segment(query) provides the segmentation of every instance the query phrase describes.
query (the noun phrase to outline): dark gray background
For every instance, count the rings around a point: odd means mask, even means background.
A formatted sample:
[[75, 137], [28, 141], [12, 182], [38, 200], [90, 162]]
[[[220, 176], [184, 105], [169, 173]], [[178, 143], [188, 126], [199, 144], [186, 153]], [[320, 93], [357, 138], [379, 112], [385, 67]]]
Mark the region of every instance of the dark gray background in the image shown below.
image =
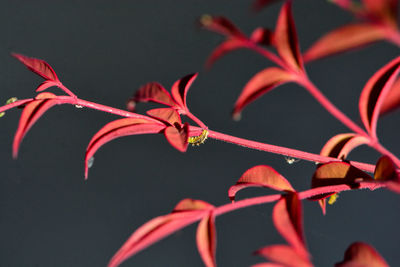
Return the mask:
[[[206, 57], [222, 39], [219, 35], [197, 29], [195, 20], [204, 13], [228, 16], [248, 34], [257, 26], [273, 27], [281, 4], [276, 4], [258, 14], [249, 12], [251, 1], [204, 0], [178, 1], [163, 0], [117, 1], [4, 1], [0, 1], [0, 68], [1, 102], [11, 97], [25, 98], [32, 96], [41, 79], [28, 71], [8, 54], [16, 52], [44, 59], [53, 66], [62, 82], [81, 98], [124, 109], [126, 101], [139, 86], [150, 81], [157, 81], [169, 88], [175, 80], [189, 73], [201, 72], [188, 94], [188, 102], [192, 111], [212, 129], [241, 137], [318, 153], [325, 142], [333, 135], [349, 131], [325, 111], [302, 88], [293, 84], [285, 85], [258, 100], [246, 109], [240, 122], [233, 122], [229, 116], [232, 106], [243, 86], [255, 73], [271, 64], [250, 51], [238, 51], [222, 59], [207, 73], [203, 67]], [[20, 114], [19, 110], [9, 112], [1, 119], [0, 240], [0, 266], [105, 266], [110, 258], [136, 228], [153, 217], [168, 213], [179, 200], [189, 197], [204, 200], [216, 205], [228, 203], [227, 190], [247, 168], [260, 164], [270, 165], [290, 180], [297, 190], [308, 189], [315, 164], [302, 161], [289, 166], [282, 157], [211, 140], [197, 148], [190, 148], [186, 154], [181, 154], [169, 146], [162, 136], [135, 136], [118, 139], [99, 149], [87, 182], [83, 178], [84, 151], [92, 135], [105, 124], [118, 117], [100, 112], [61, 105], [52, 109], [41, 118], [24, 139], [18, 160], [11, 159], [11, 145]], [[304, 202], [305, 226], [308, 244], [316, 266], [330, 266], [341, 260], [346, 247], [354, 241], [361, 240], [373, 244], [392, 266], [400, 266], [398, 221], [400, 217], [398, 211], [399, 196], [385, 190], [343, 193], [336, 204], [328, 207], [328, 214], [323, 217], [316, 203]], [[307, 70], [312, 80], [342, 110], [359, 123], [358, 97], [367, 79], [379, 68], [398, 54], [398, 48], [383, 42], [361, 50], [340, 55], [309, 64]], [[248, 266], [263, 260], [252, 255], [253, 251], [268, 244], [285, 243], [271, 223], [272, 204], [237, 211], [217, 218], [218, 241], [217, 260], [219, 266]], [[129, 259], [121, 266], [203, 266], [195, 245], [195, 226], [190, 226]], [[352, 16], [326, 2], [314, 0], [294, 2], [294, 14], [302, 49], [306, 48], [324, 32], [351, 21]], [[380, 120], [379, 133], [383, 143], [395, 153], [400, 154], [398, 139], [400, 113], [397, 112]], [[352, 159], [374, 163], [379, 154], [363, 146], [350, 155]], [[271, 192], [264, 190], [250, 190], [239, 194], [239, 199]], [[144, 104], [138, 110], [144, 112]]]

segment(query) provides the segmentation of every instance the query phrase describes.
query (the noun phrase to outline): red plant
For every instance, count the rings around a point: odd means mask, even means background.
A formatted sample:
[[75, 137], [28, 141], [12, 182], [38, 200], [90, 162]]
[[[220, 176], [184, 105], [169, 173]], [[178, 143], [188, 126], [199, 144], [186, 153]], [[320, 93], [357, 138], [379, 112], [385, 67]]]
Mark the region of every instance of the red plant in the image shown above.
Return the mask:
[[[128, 111], [117, 109], [81, 99], [62, 84], [52, 67], [45, 61], [13, 53], [14, 57], [45, 80], [36, 90], [39, 94], [32, 98], [14, 101], [0, 108], [0, 113], [16, 107], [23, 108], [13, 145], [13, 157], [17, 157], [21, 142], [35, 122], [53, 106], [64, 104], [86, 107], [123, 117], [107, 124], [94, 135], [87, 146], [85, 158], [85, 177], [87, 178], [91, 159], [98, 149], [111, 140], [124, 136], [143, 134], [163, 134], [170, 145], [181, 152], [186, 152], [188, 144], [201, 145], [207, 137], [250, 148], [314, 162], [318, 165], [311, 179], [311, 189], [296, 192], [288, 180], [271, 167], [266, 165], [255, 166], [245, 171], [238, 181], [229, 188], [228, 195], [232, 202], [221, 206], [215, 206], [201, 200], [185, 199], [179, 202], [171, 213], [154, 218], [136, 230], [110, 260], [109, 266], [114, 267], [161, 239], [191, 224], [199, 222], [196, 235], [196, 241], [199, 253], [206, 267], [216, 266], [216, 217], [226, 213], [250, 206], [275, 202], [272, 217], [275, 227], [286, 241], [287, 245], [271, 245], [259, 249], [254, 253], [265, 258], [271, 263], [260, 263], [255, 266], [313, 266], [311, 253], [307, 248], [303, 225], [302, 200], [317, 201], [326, 214], [326, 199], [333, 203], [339, 192], [352, 190], [385, 188], [400, 194], [400, 159], [382, 146], [377, 134], [378, 117], [400, 106], [400, 83], [397, 77], [400, 71], [400, 57], [395, 58], [377, 71], [366, 83], [360, 95], [358, 106], [363, 128], [348, 117], [327, 99], [308, 77], [304, 63], [366, 44], [383, 38], [399, 45], [400, 41], [395, 22], [397, 1], [388, 0], [374, 1], [363, 1], [361, 7], [350, 1], [332, 1], [365, 21], [361, 24], [346, 26], [327, 34], [302, 55], [289, 2], [283, 4], [274, 31], [258, 28], [248, 37], [227, 19], [223, 17], [202, 16], [201, 22], [204, 27], [225, 36], [225, 40], [214, 51], [207, 62], [208, 67], [226, 53], [241, 48], [250, 49], [278, 65], [260, 71], [245, 85], [233, 108], [233, 116], [238, 119], [246, 106], [283, 83], [294, 82], [303, 87], [330, 113], [339, 121], [349, 128], [350, 132], [336, 135], [329, 139], [318, 154], [248, 140], [213, 131], [189, 110], [186, 98], [190, 87], [198, 74], [190, 74], [175, 82], [169, 93], [160, 83], [152, 82], [141, 87], [127, 103]], [[357, 241], [347, 249], [343, 261], [335, 266], [388, 266], [384, 259], [369, 245]], [[368, 145], [382, 155], [375, 165], [347, 160], [352, 150], [361, 145]], [[249, 187], [262, 187], [279, 191], [273, 194], [236, 201], [238, 192]], [[134, 112], [138, 102], [151, 102], [165, 106], [148, 110], [144, 116]], [[59, 87], [67, 95], [58, 95], [48, 92], [41, 92], [51, 87]], [[256, 8], [273, 1], [256, 1]], [[192, 123], [182, 121], [181, 116], [186, 116]], [[269, 49], [274, 48], [277, 53]]]

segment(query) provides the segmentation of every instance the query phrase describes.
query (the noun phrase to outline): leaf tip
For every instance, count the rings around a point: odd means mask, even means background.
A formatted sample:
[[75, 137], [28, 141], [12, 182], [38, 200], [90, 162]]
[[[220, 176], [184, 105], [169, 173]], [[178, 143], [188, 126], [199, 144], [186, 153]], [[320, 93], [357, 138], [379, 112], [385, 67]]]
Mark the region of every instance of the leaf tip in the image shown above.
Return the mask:
[[235, 121], [240, 121], [242, 117], [241, 112], [236, 112], [235, 110], [232, 114], [232, 119]]

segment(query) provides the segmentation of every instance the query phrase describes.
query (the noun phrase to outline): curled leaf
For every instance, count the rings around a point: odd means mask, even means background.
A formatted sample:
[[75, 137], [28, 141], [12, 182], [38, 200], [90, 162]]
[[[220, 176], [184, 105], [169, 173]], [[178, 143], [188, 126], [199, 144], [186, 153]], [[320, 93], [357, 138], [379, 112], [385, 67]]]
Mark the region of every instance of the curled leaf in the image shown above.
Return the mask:
[[281, 175], [270, 166], [263, 165], [259, 165], [249, 169], [240, 178], [235, 185], [231, 186], [228, 192], [229, 198], [233, 201], [237, 192], [245, 188], [252, 187], [265, 187], [280, 191], [286, 191], [293, 192], [295, 191], [289, 182]]
[[42, 60], [25, 56], [21, 54], [13, 53], [12, 52], [12, 56], [19, 60], [22, 63], [30, 70], [35, 73], [47, 80], [58, 81], [59, 81], [57, 76], [55, 72], [49, 64]]
[[[283, 264], [281, 266], [311, 267], [313, 266], [308, 259], [304, 258], [296, 252], [296, 250], [289, 246], [285, 245], [273, 245], [261, 249], [255, 252], [258, 255], [260, 255], [275, 263]], [[268, 264], [264, 266], [269, 266]], [[263, 266], [262, 264], [259, 266]]]
[[263, 70], [254, 75], [251, 79], [245, 86], [235, 104], [233, 112], [233, 116], [238, 117], [245, 106], [246, 106], [264, 94], [267, 93], [276, 87], [284, 83], [290, 82], [295, 80], [296, 78], [294, 75], [282, 69], [275, 67], [271, 67]]
[[164, 134], [168, 142], [176, 149], [181, 152], [185, 152], [187, 149], [188, 145], [188, 141], [189, 133], [188, 135], [189, 128], [189, 124], [185, 123], [183, 127], [178, 129], [174, 126], [169, 126], [165, 129]]
[[254, 30], [250, 37], [250, 40], [258, 44], [265, 45], [263, 46], [268, 46], [274, 44], [274, 33], [270, 30], [266, 28], [263, 28], [259, 27]]
[[173, 98], [178, 105], [183, 109], [187, 109], [186, 100], [187, 93], [190, 87], [196, 78], [198, 74], [194, 73], [195, 74], [190, 74], [182, 78], [174, 83], [171, 89], [171, 93]]
[[273, 211], [272, 217], [275, 226], [278, 231], [286, 240], [293, 248], [298, 255], [305, 260], [309, 258], [307, 250], [305, 246], [305, 242], [303, 230], [302, 205], [297, 193], [289, 193], [283, 196], [275, 205]]
[[380, 110], [380, 114], [381, 116], [390, 112], [391, 112], [400, 107], [400, 79], [398, 78], [394, 83], [391, 88], [382, 105]]
[[397, 57], [379, 70], [372, 76], [366, 84], [361, 94], [359, 102], [359, 109], [362, 121], [369, 133], [373, 138], [376, 138], [376, 131], [377, 123], [381, 108], [400, 70], [400, 57]]
[[343, 261], [339, 263], [335, 264], [335, 267], [390, 267], [385, 261], [381, 255], [371, 246], [365, 243], [361, 242], [355, 242], [348, 247], [345, 253]]
[[156, 109], [152, 109], [147, 111], [146, 113], [151, 116], [169, 124], [175, 126], [175, 125], [179, 126], [182, 124], [181, 119], [179, 114], [175, 109], [169, 108], [158, 108]]
[[231, 21], [224, 17], [220, 16], [203, 15], [200, 19], [200, 24], [205, 28], [208, 30], [224, 35], [231, 38], [245, 38], [245, 36]]
[[318, 40], [305, 52], [304, 57], [304, 61], [308, 62], [314, 60], [329, 56], [338, 53], [361, 47], [370, 43], [384, 39], [386, 33], [384, 29], [373, 24], [367, 23], [357, 23], [343, 26], [328, 33], [323, 36]]
[[58, 83], [51, 80], [46, 80], [37, 87], [36, 92], [40, 92], [45, 90], [49, 88], [54, 86], [58, 86]]
[[376, 167], [374, 172], [374, 176], [375, 180], [382, 181], [386, 183], [387, 188], [391, 190], [396, 193], [400, 193], [400, 174], [398, 171], [397, 167], [390, 157], [389, 157], [385, 155], [380, 158], [376, 164]]
[[163, 104], [169, 106], [175, 106], [176, 104], [171, 97], [170, 93], [161, 85], [158, 83], [154, 82], [150, 82], [141, 87], [140, 88], [135, 94], [133, 98], [131, 99], [135, 102], [153, 102]]
[[300, 51], [297, 35], [293, 18], [291, 11], [291, 2], [287, 1], [283, 6], [280, 12], [277, 22], [275, 30], [275, 43], [278, 53], [293, 70], [304, 70], [303, 63]]
[[215, 257], [216, 249], [216, 238], [215, 219], [211, 211], [210, 213], [201, 220], [199, 224], [197, 229], [196, 240], [199, 253], [206, 267], [216, 267], [216, 261]]
[[88, 162], [93, 156], [98, 149], [106, 143], [114, 139], [125, 136], [141, 134], [158, 133], [162, 131], [166, 126], [162, 122], [158, 123], [153, 120], [149, 119], [141, 118], [143, 119], [135, 118], [124, 118], [108, 123], [93, 136], [86, 150], [85, 161], [85, 176], [87, 179], [88, 173]]
[[328, 141], [321, 150], [320, 155], [329, 157], [333, 157], [341, 159], [345, 159], [352, 150], [360, 145], [369, 143], [369, 140], [365, 137], [352, 133], [345, 133], [343, 134], [339, 134], [335, 136], [328, 140]]
[[191, 199], [187, 198], [189, 199], [184, 199], [179, 202], [175, 207], [173, 210], [173, 212], [191, 211], [196, 210], [209, 210], [213, 208], [214, 208], [214, 206], [204, 201], [200, 200]]
[[24, 109], [21, 115], [19, 123], [18, 128], [15, 134], [13, 144], [13, 157], [16, 158], [18, 154], [19, 147], [22, 140], [26, 134], [33, 125], [46, 111], [52, 107], [57, 104], [56, 95], [49, 93], [41, 93], [33, 100], [28, 103]]

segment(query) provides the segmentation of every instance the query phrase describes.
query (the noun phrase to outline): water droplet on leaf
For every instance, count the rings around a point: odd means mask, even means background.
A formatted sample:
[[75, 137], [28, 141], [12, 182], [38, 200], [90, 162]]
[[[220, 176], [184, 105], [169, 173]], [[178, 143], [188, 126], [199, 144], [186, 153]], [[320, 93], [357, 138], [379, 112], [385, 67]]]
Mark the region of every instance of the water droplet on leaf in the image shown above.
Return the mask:
[[291, 157], [285, 156], [285, 159], [287, 163], [291, 165], [292, 164], [296, 163], [297, 162], [301, 160], [299, 159], [298, 159]]
[[94, 162], [94, 157], [91, 157], [88, 161], [88, 168], [91, 168], [93, 166]]

